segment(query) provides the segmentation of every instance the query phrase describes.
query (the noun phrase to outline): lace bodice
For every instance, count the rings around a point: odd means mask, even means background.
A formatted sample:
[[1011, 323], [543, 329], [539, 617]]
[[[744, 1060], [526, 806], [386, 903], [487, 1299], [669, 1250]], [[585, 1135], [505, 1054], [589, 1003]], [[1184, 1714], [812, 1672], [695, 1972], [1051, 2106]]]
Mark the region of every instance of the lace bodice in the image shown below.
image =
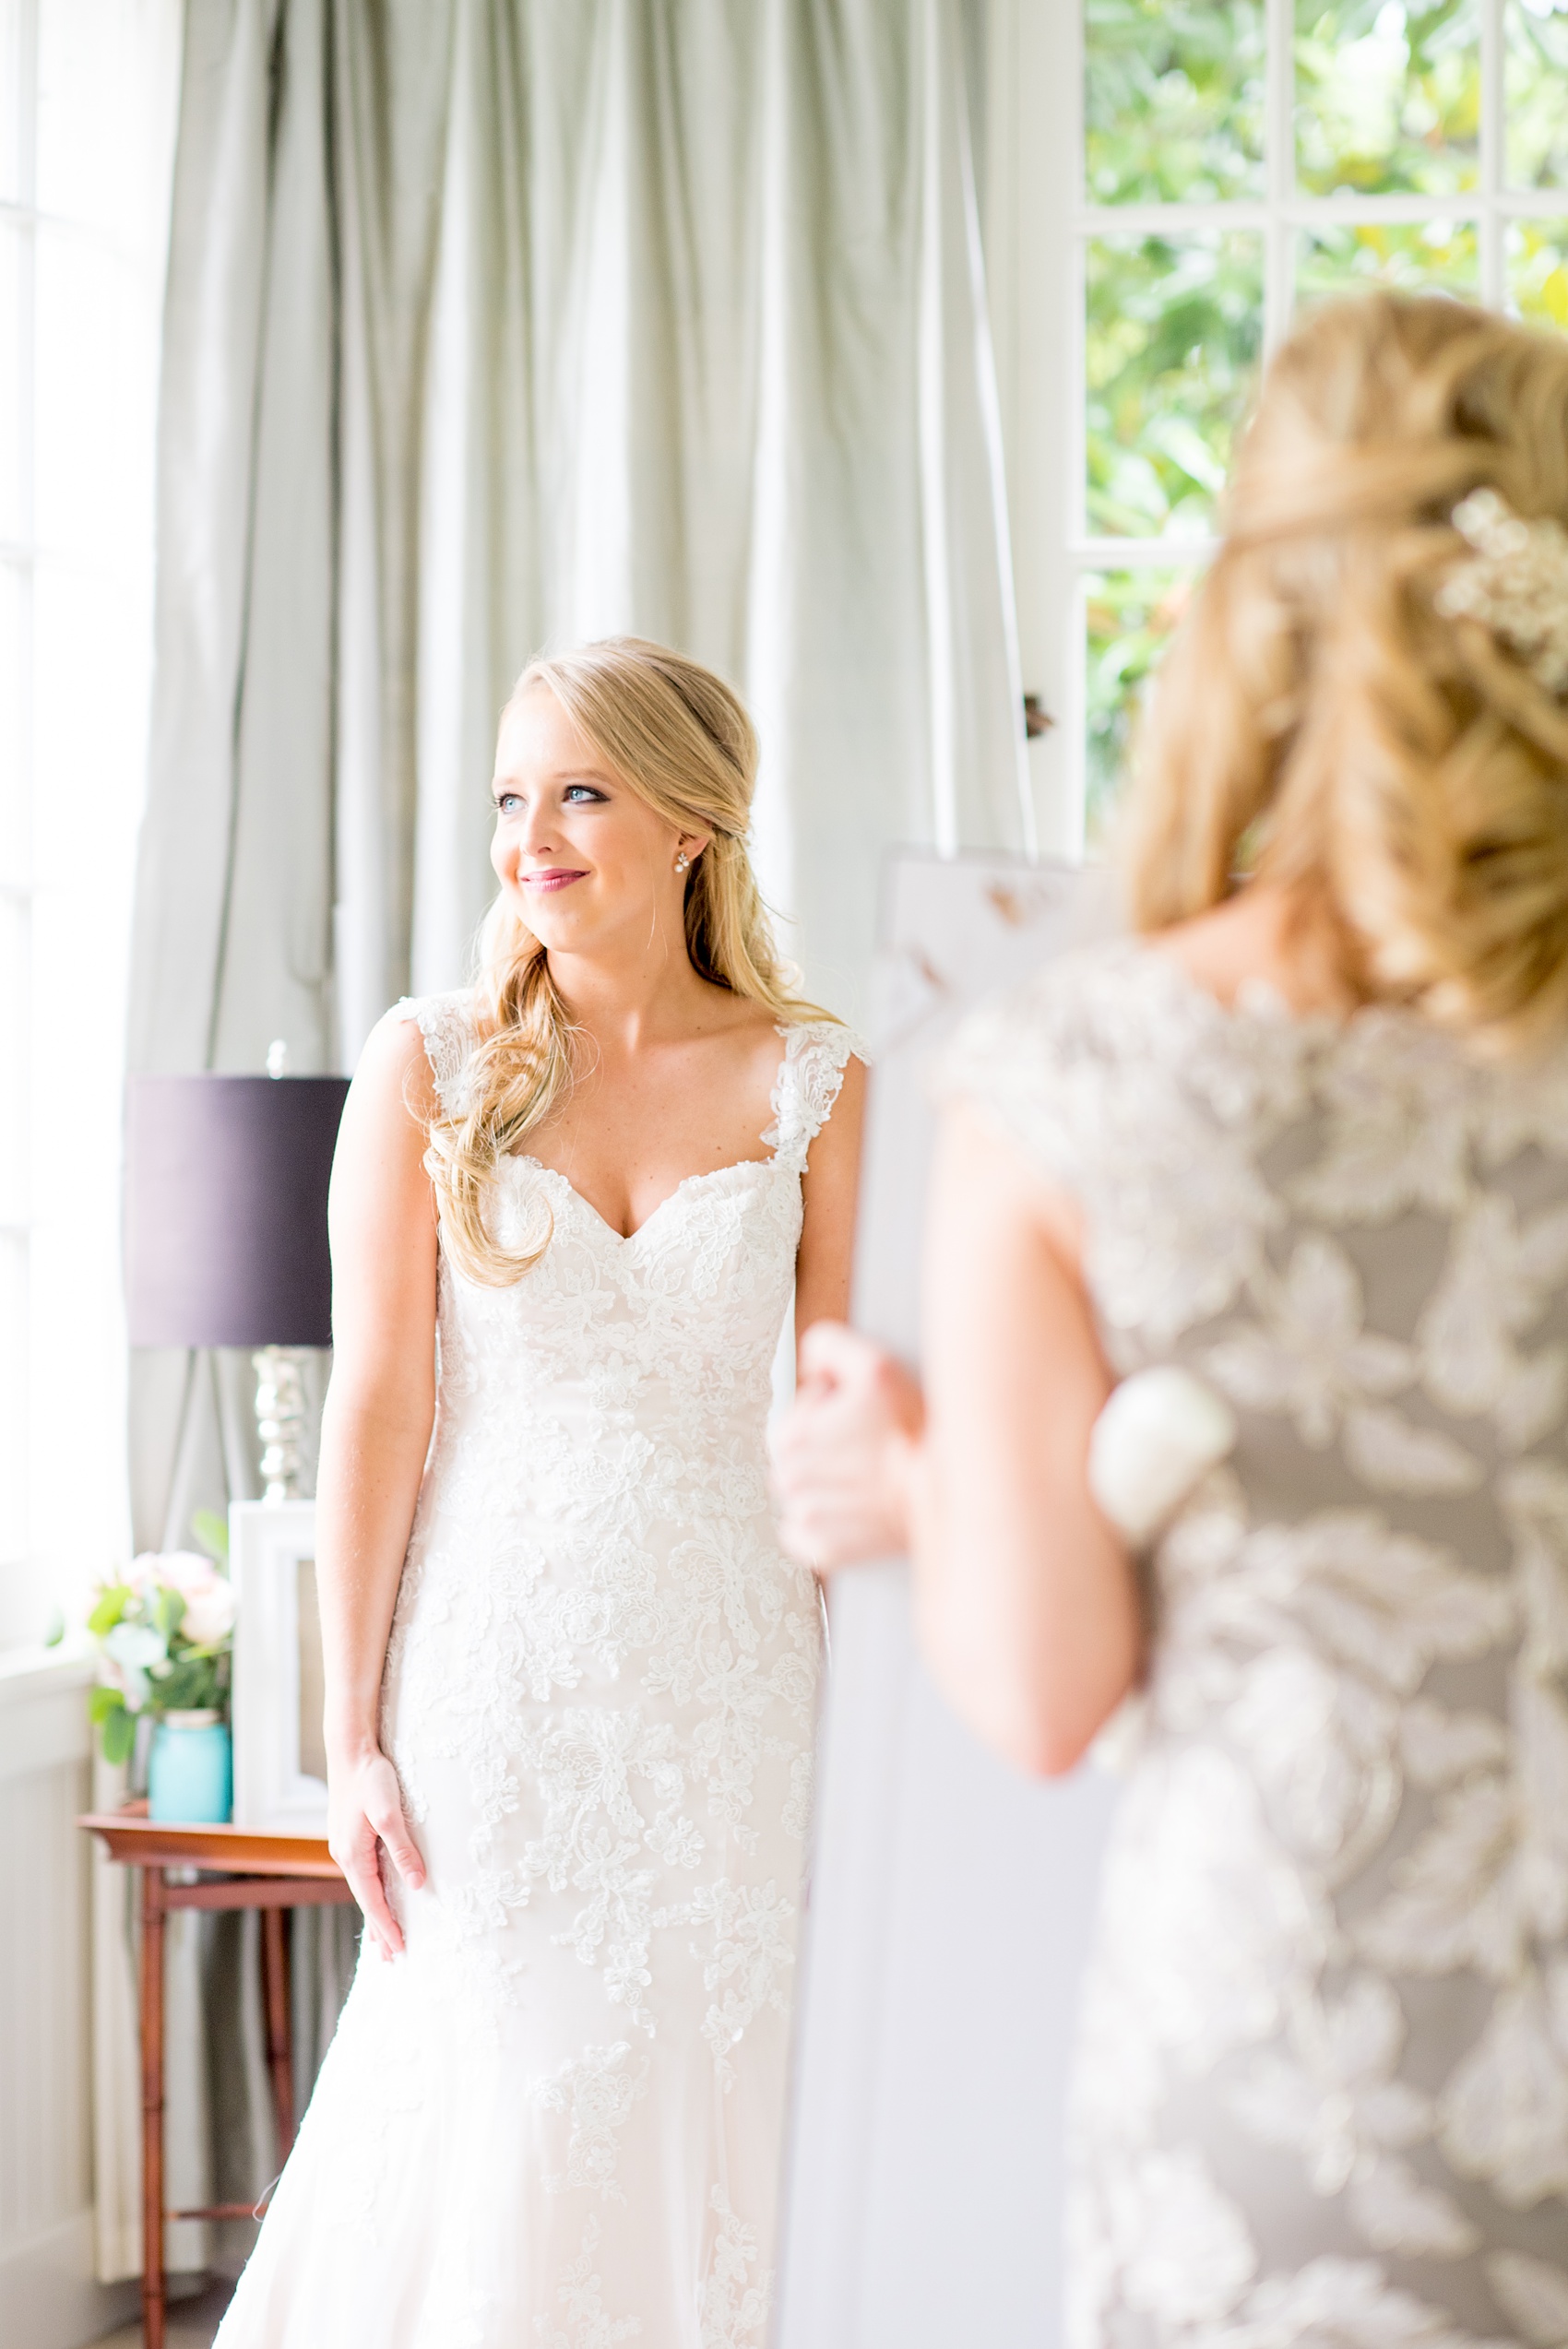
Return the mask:
[[[809, 1145], [831, 1110], [853, 1039], [824, 1022], [787, 1027], [765, 1157], [687, 1180], [627, 1239], [611, 1228], [561, 1174], [521, 1154], [501, 1167], [488, 1211], [503, 1245], [549, 1243], [523, 1278], [500, 1289], [474, 1284], [439, 1252], [437, 1416], [389, 1640], [381, 1725], [430, 1873], [424, 1892], [402, 1899], [408, 1954], [391, 1968], [365, 1962], [237, 2308], [257, 2307], [315, 2220], [324, 2237], [293, 2341], [416, 2349], [593, 2349], [634, 2336], [688, 2349], [762, 2349], [821, 1643], [818, 1593], [772, 1539], [764, 1441], [773, 1359], [792, 1291]], [[444, 1107], [462, 1105], [472, 1044], [467, 997], [411, 1002]], [[236, 2349], [273, 2340], [233, 2320]]]
[[970, 1020], [943, 1071], [1083, 1212], [1085, 1277], [1116, 1370], [1177, 1361], [1223, 1393], [1239, 1415], [1241, 1441], [1168, 1532], [1153, 1562], [1155, 1632], [1144, 1730], [1114, 1832], [1081, 2032], [1071, 2224], [1074, 2342], [1261, 2349], [1300, 2343], [1397, 2349], [1568, 2342], [1568, 1050], [1522, 1068], [1486, 1066], [1412, 1014], [1371, 1008], [1344, 1022], [1295, 1018], [1262, 992], [1224, 1010], [1160, 954], [1126, 944], [1070, 957]]

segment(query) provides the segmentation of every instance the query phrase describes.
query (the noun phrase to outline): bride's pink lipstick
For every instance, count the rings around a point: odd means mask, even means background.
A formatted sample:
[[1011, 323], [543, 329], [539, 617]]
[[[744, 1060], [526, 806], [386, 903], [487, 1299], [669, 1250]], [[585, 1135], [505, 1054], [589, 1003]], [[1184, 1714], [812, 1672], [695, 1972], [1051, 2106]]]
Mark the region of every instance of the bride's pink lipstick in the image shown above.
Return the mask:
[[524, 886], [552, 893], [586, 876], [586, 871], [578, 869], [558, 869], [523, 874], [519, 876]]

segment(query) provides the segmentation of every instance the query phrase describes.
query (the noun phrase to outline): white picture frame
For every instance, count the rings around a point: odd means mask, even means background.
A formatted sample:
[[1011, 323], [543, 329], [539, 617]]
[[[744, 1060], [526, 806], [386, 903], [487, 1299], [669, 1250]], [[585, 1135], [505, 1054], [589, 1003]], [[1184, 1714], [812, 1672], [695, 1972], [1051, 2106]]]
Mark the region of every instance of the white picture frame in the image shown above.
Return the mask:
[[322, 1744], [320, 1636], [315, 1589], [315, 1503], [309, 1501], [278, 1501], [234, 1502], [230, 1509], [231, 1572], [238, 1601], [232, 1663], [233, 1823], [247, 1829], [300, 1834], [326, 1834], [327, 1796]]

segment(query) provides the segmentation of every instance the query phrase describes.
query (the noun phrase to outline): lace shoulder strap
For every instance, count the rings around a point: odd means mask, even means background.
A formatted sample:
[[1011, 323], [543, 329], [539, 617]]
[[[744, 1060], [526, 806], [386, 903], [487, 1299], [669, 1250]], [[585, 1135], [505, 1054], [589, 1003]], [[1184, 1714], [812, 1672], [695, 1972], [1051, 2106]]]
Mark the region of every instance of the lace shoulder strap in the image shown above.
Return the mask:
[[771, 1098], [773, 1121], [760, 1138], [773, 1152], [775, 1162], [790, 1172], [803, 1173], [811, 1142], [828, 1119], [841, 1086], [844, 1069], [851, 1055], [867, 1062], [866, 1048], [850, 1028], [834, 1020], [782, 1024], [779, 1031], [785, 1040], [785, 1053]]
[[475, 1043], [469, 991], [461, 990], [401, 1000], [397, 1008], [398, 1016], [417, 1026], [424, 1041], [438, 1101], [446, 1118], [461, 1116], [467, 1067]]

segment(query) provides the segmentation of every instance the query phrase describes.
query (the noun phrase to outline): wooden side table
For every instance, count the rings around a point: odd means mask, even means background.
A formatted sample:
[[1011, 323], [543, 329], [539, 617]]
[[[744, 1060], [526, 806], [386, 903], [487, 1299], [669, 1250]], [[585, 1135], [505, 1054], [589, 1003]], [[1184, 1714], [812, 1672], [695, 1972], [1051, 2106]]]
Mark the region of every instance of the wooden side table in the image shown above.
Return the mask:
[[[164, 2206], [165, 1917], [173, 1909], [258, 1910], [262, 1916], [262, 1963], [268, 2068], [281, 2157], [286, 2156], [293, 2139], [292, 2051], [284, 1912], [300, 1906], [352, 1904], [353, 1896], [324, 1840], [218, 1825], [181, 1825], [149, 1821], [144, 1801], [113, 1813], [83, 1815], [77, 1824], [101, 1837], [113, 1860], [140, 1869], [143, 2274], [144, 2349], [164, 2349], [166, 2295], [163, 2227], [168, 2220], [251, 2219], [256, 2214], [250, 2205], [230, 2204], [169, 2211]], [[169, 1869], [203, 1871], [196, 1882], [169, 1881]]]

